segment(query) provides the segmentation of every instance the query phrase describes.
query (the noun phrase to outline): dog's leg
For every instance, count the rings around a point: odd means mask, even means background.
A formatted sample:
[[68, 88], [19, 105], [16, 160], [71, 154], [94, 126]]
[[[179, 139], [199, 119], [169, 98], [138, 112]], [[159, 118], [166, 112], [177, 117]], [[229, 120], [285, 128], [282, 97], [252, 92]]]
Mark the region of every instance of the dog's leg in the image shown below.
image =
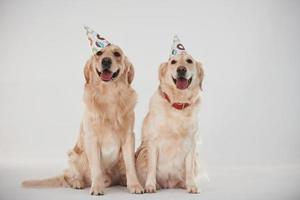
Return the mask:
[[148, 162], [148, 170], [146, 182], [145, 187], [146, 192], [151, 193], [156, 192], [156, 175], [157, 159], [158, 155], [157, 154], [157, 146], [156, 148], [155, 144], [150, 144], [152, 145], [147, 144]]
[[[69, 160], [69, 166], [70, 166], [64, 173], [64, 177], [67, 182], [70, 186], [71, 187], [75, 189], [83, 189], [85, 186], [83, 179], [83, 176], [78, 169], [78, 163], [74, 162], [76, 161]], [[69, 157], [73, 156], [71, 154], [74, 152], [70, 152], [69, 155]]]
[[134, 136], [133, 132], [128, 134], [127, 135], [127, 136], [122, 147], [123, 156], [126, 170], [127, 188], [129, 189], [130, 193], [135, 193], [139, 194], [144, 192], [143, 187], [141, 186], [136, 174], [134, 150], [135, 143], [134, 140]]
[[197, 155], [194, 148], [191, 152], [189, 152], [187, 156], [185, 161], [186, 173], [186, 188], [189, 193], [198, 193], [200, 192], [196, 182], [197, 175], [198, 171], [197, 167], [198, 167], [197, 159], [196, 157]]
[[86, 163], [86, 156], [80, 146], [79, 148], [78, 141], [74, 148], [70, 151], [69, 151], [68, 155], [69, 161], [68, 159], [69, 167], [66, 171], [65, 169], [64, 177], [67, 182], [70, 186], [71, 187], [75, 189], [82, 189], [86, 186], [83, 179], [84, 179], [84, 172], [88, 170], [84, 170], [84, 166], [88, 166]]
[[99, 144], [96, 136], [91, 132], [87, 134], [86, 134], [84, 138], [85, 148], [89, 166], [90, 167], [91, 175], [91, 180], [92, 182], [90, 191], [91, 195], [103, 195], [105, 186], [104, 185], [104, 180], [103, 169], [101, 163], [101, 156]]

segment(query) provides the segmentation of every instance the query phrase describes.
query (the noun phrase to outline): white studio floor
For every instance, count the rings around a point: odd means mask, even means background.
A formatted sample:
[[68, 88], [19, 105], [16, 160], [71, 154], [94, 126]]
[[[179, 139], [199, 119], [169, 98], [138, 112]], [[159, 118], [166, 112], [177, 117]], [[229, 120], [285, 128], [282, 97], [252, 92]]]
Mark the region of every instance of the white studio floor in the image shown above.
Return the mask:
[[285, 200], [300, 200], [300, 165], [267, 166], [261, 167], [257, 166], [237, 167], [211, 167], [209, 170], [210, 183], [203, 190], [201, 194], [189, 194], [182, 190], [169, 189], [167, 190], [161, 190], [154, 194], [149, 194], [137, 195], [129, 194], [125, 187], [117, 187], [107, 188], [104, 196], [89, 196], [89, 189], [81, 190], [77, 190], [66, 188], [32, 189], [23, 189], [20, 184], [22, 180], [30, 178], [43, 178], [55, 175], [61, 172], [62, 167], [57, 165], [51, 165], [9, 164], [1, 164], [0, 171], [0, 199], [5, 200], [20, 199], [24, 200], [29, 199], [70, 199], [74, 200], [81, 199], [161, 199], [170, 199], [174, 200], [179, 199], [209, 199], [213, 200], [220, 199], [228, 199], [232, 200], [237, 199], [251, 199], [256, 200], [260, 199]]

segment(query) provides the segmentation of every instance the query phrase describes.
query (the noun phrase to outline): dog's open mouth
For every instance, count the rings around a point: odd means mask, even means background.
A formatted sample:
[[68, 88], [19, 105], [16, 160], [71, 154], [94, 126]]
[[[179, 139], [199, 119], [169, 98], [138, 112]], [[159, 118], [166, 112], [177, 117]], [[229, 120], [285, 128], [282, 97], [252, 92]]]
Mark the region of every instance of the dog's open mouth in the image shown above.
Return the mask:
[[188, 88], [192, 81], [192, 77], [189, 79], [187, 79], [183, 77], [177, 77], [176, 79], [172, 76], [173, 81], [177, 88], [182, 90]]
[[119, 75], [120, 69], [119, 69], [115, 72], [114, 73], [107, 69], [103, 70], [102, 72], [98, 71], [97, 67], [96, 70], [98, 74], [101, 79], [102, 80], [106, 82], [110, 81], [114, 79]]

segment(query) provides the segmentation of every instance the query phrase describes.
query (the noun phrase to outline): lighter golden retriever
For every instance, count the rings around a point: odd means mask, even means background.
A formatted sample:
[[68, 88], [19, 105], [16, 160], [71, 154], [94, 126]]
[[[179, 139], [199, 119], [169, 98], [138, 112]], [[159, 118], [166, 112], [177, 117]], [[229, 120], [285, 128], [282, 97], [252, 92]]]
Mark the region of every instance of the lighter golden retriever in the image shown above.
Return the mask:
[[186, 53], [182, 53], [171, 58], [166, 62], [161, 64], [159, 68], [159, 79], [160, 83], [159, 87], [152, 97], [150, 102], [149, 111], [144, 120], [142, 130], [142, 142], [136, 153], [136, 164], [138, 175], [147, 192], [155, 192], [160, 188], [184, 188], [190, 193], [199, 193], [199, 176], [200, 168], [199, 164], [198, 139], [198, 121], [197, 117], [200, 101], [200, 92], [204, 75], [202, 65]]
[[50, 186], [69, 186], [75, 188], [91, 187], [90, 192], [93, 195], [100, 195], [104, 194], [104, 188], [113, 185], [126, 185], [131, 193], [143, 193], [143, 188], [140, 184], [137, 177], [135, 165], [134, 150], [135, 141], [133, 129], [134, 123], [134, 109], [136, 102], [136, 94], [131, 85], [134, 75], [134, 69], [132, 65], [119, 47], [111, 44], [100, 51], [89, 59], [84, 68], [84, 74], [86, 82], [84, 89], [84, 96], [85, 110], [82, 121], [79, 136], [76, 145], [69, 153], [69, 168], [65, 170], [64, 174], [60, 176], [48, 179], [40, 180], [32, 180], [23, 182], [23, 186], [27, 187]]

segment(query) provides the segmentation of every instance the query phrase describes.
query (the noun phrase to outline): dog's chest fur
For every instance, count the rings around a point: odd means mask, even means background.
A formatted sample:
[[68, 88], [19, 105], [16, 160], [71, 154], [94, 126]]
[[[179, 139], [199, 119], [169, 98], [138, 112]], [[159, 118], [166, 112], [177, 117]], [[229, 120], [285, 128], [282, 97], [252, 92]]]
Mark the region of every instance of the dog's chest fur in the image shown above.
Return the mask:
[[150, 109], [154, 112], [148, 114], [148, 122], [150, 122], [148, 128], [151, 133], [151, 140], [156, 144], [158, 148], [157, 175], [158, 180], [160, 180], [162, 185], [169, 185], [173, 183], [162, 183], [163, 181], [168, 180], [172, 182], [176, 183], [176, 181], [183, 181], [185, 176], [185, 159], [187, 155], [192, 149], [196, 142], [195, 140], [197, 132], [198, 126], [197, 117], [196, 117], [198, 110], [192, 107], [186, 108], [191, 110], [178, 110], [172, 107], [166, 102], [156, 97], [153, 102], [153, 105], [155, 105], [155, 109]]
[[92, 132], [94, 138], [98, 140], [99, 145], [101, 148], [101, 156], [104, 162], [103, 163], [105, 168], [109, 168], [117, 162], [119, 158], [120, 154], [122, 139], [127, 133], [124, 131], [128, 131], [132, 125], [133, 115], [134, 115], [133, 111], [136, 101], [136, 95], [133, 89], [127, 87], [123, 88], [110, 86], [109, 89], [100, 90], [93, 88], [88, 88], [88, 91], [85, 91], [84, 101], [86, 105], [86, 108], [83, 120], [83, 124], [86, 134], [92, 134], [87, 132]]
[[158, 146], [158, 176], [162, 175], [175, 176], [183, 176], [185, 167], [185, 158], [187, 154], [191, 151], [193, 144], [194, 140], [194, 125], [192, 121], [191, 123], [187, 117], [185, 120], [178, 118], [173, 118], [172, 116], [171, 120], [161, 120], [161, 122], [157, 124], [160, 129], [156, 131], [160, 134], [155, 140], [155, 141]]

